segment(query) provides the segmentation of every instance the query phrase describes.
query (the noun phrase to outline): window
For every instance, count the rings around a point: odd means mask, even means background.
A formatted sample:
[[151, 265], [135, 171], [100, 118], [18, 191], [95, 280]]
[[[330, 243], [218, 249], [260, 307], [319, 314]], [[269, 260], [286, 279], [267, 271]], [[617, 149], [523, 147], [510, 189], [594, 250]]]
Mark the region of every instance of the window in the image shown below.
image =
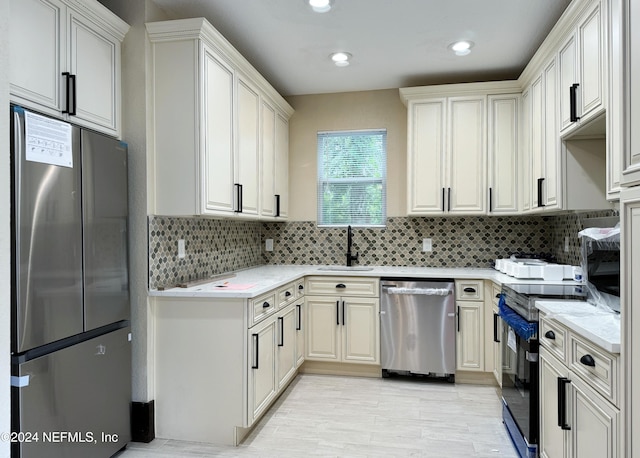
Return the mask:
[[386, 130], [364, 130], [357, 131], [320, 132], [317, 137], [318, 149], [318, 226], [384, 226], [386, 222]]

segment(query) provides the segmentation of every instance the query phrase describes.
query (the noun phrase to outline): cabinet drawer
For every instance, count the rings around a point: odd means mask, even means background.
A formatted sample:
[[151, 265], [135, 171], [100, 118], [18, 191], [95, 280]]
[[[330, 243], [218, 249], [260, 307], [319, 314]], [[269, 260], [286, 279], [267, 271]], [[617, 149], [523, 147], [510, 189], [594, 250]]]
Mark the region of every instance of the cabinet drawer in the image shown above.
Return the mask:
[[294, 284], [294, 290], [296, 299], [304, 296], [305, 294], [305, 282], [304, 278], [297, 280]]
[[308, 277], [306, 280], [305, 295], [328, 295], [374, 297], [379, 297], [379, 280], [376, 278], [356, 278], [334, 277]]
[[611, 354], [578, 336], [572, 333], [570, 337], [570, 345], [569, 366], [572, 371], [580, 376], [587, 381], [590, 385], [607, 399], [615, 405], [618, 405], [618, 358]]
[[497, 284], [493, 283], [492, 284], [492, 302], [497, 306], [499, 302], [499, 296], [501, 293], [501, 286]]
[[463, 280], [461, 281], [456, 281], [455, 284], [456, 296], [456, 300], [474, 300], [476, 301], [484, 299], [484, 295], [483, 280]]
[[539, 338], [540, 344], [544, 345], [549, 351], [566, 364], [567, 356], [568, 330], [557, 323], [543, 317], [540, 321]]
[[277, 308], [276, 297], [276, 292], [272, 291], [256, 298], [250, 300], [249, 305], [249, 310], [250, 314], [249, 321], [249, 327], [250, 327], [261, 321], [261, 320], [275, 312]]
[[282, 308], [284, 306], [289, 302], [295, 299], [296, 295], [295, 294], [295, 287], [294, 283], [290, 283], [278, 289], [277, 295], [278, 303], [278, 308]]

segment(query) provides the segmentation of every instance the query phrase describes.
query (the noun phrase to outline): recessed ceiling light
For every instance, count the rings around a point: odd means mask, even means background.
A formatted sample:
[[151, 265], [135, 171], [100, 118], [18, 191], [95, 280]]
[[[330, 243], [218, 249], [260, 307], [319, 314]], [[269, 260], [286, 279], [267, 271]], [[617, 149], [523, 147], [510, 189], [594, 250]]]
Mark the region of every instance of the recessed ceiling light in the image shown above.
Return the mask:
[[470, 41], [459, 41], [451, 44], [449, 47], [455, 54], [459, 56], [463, 56], [468, 55], [471, 51], [469, 50], [473, 47], [474, 43]]
[[331, 10], [333, 4], [333, 0], [307, 0], [307, 2], [314, 12], [320, 13], [324, 13], [330, 11], [330, 8]]
[[344, 67], [349, 65], [349, 60], [352, 56], [350, 53], [346, 52], [338, 52], [331, 54], [330, 57], [336, 66]]

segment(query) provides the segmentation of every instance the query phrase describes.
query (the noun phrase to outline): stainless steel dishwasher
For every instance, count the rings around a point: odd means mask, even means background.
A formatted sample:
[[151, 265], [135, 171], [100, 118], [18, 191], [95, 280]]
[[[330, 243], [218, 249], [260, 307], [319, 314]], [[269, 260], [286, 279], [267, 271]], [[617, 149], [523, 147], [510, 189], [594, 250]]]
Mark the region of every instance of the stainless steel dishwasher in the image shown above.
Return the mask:
[[455, 313], [454, 280], [444, 280], [388, 279], [382, 278], [381, 283], [381, 303], [380, 314], [381, 336], [381, 364], [383, 376], [388, 376], [389, 372], [417, 374], [447, 377], [453, 382], [455, 371]]

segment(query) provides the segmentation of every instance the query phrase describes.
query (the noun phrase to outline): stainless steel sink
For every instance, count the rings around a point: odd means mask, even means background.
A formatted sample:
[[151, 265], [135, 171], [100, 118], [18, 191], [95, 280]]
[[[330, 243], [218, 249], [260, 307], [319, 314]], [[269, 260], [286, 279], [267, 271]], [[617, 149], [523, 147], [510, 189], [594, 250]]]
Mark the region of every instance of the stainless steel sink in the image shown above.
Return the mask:
[[355, 266], [324, 266], [326, 267], [321, 267], [317, 269], [320, 271], [369, 271], [373, 270], [373, 267]]

